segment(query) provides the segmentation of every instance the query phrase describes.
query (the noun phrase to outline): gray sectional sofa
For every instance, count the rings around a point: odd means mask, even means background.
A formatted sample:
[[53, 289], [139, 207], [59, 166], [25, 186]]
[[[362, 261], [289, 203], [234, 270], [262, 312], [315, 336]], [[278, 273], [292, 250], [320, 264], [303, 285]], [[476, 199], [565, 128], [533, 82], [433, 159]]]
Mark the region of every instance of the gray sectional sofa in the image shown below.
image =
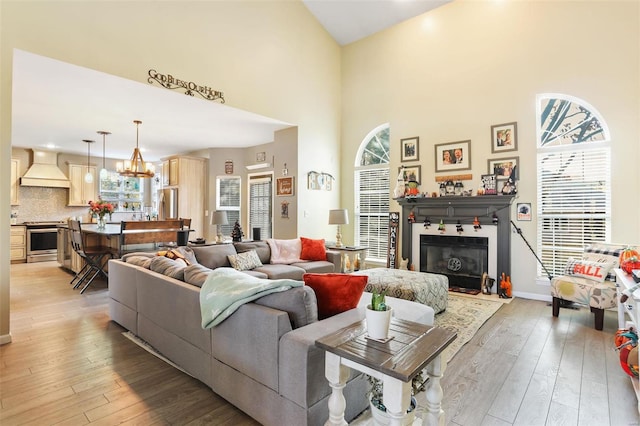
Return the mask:
[[[147, 342], [194, 377], [206, 384], [216, 393], [264, 425], [322, 425], [328, 418], [327, 400], [330, 394], [330, 388], [324, 376], [324, 352], [315, 346], [315, 340], [363, 318], [365, 305], [370, 302], [370, 294], [364, 292], [358, 308], [318, 321], [316, 295], [310, 287], [304, 286], [269, 295], [243, 305], [220, 325], [210, 329], [202, 329], [199, 301], [200, 287], [120, 259], [109, 261], [109, 311], [112, 319]], [[347, 406], [346, 419], [351, 420], [366, 408], [367, 381], [362, 374], [352, 374], [344, 390]], [[432, 325], [434, 313], [430, 307], [405, 300], [389, 298], [388, 303], [394, 307], [395, 316]], [[215, 255], [208, 246], [194, 249], [198, 262], [211, 262]], [[200, 264], [198, 274], [206, 274], [206, 268]], [[270, 275], [265, 270], [255, 272]]]

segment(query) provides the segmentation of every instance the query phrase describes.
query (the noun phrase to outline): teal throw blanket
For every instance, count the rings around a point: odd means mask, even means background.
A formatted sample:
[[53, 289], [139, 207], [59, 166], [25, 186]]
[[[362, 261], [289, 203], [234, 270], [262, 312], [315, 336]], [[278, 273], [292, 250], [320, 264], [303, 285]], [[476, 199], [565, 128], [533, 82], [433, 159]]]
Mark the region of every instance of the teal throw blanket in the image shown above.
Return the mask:
[[243, 304], [272, 293], [284, 291], [294, 287], [303, 286], [303, 282], [289, 279], [274, 280], [258, 278], [231, 268], [220, 267], [211, 272], [202, 286], [200, 294], [200, 303], [202, 322], [202, 328], [211, 328], [222, 322]]

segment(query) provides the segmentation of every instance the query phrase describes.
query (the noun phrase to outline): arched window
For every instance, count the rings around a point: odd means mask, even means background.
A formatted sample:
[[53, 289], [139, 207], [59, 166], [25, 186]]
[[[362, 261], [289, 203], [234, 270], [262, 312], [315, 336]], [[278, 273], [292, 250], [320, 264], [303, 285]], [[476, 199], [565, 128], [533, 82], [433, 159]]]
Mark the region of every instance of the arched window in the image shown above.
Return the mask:
[[355, 241], [356, 245], [368, 247], [367, 258], [374, 261], [386, 261], [388, 236], [390, 179], [389, 168], [390, 153], [389, 148], [389, 124], [384, 124], [374, 129], [365, 137], [360, 146], [355, 161]]
[[[567, 95], [557, 94], [542, 94], [537, 97], [538, 140], [537, 175], [538, 255], [552, 275], [561, 275], [569, 257], [581, 256], [585, 245], [598, 242], [609, 242], [611, 217], [610, 135], [605, 122], [595, 108], [584, 101]], [[539, 267], [539, 275], [548, 274]]]

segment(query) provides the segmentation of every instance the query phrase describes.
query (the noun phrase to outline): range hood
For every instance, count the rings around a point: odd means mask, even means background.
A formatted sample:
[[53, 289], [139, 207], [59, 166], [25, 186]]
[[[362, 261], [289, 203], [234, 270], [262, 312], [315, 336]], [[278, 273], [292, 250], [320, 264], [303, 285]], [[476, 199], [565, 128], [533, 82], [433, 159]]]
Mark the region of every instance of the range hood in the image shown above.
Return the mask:
[[67, 177], [57, 166], [57, 153], [48, 151], [33, 150], [33, 162], [31, 166], [20, 179], [20, 186], [70, 188], [70, 183]]

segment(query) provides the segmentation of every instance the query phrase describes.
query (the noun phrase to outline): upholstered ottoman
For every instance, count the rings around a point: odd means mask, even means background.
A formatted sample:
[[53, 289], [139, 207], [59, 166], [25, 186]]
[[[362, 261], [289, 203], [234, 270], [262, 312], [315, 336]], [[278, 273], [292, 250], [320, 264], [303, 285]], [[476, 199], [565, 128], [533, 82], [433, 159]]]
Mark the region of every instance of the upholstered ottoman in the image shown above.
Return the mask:
[[368, 282], [365, 288], [366, 292], [380, 292], [386, 289], [389, 296], [418, 302], [433, 308], [436, 314], [445, 310], [448, 304], [448, 288], [449, 286], [448, 277], [444, 275], [412, 271], [386, 268], [375, 268], [353, 272], [353, 274], [369, 276]]

